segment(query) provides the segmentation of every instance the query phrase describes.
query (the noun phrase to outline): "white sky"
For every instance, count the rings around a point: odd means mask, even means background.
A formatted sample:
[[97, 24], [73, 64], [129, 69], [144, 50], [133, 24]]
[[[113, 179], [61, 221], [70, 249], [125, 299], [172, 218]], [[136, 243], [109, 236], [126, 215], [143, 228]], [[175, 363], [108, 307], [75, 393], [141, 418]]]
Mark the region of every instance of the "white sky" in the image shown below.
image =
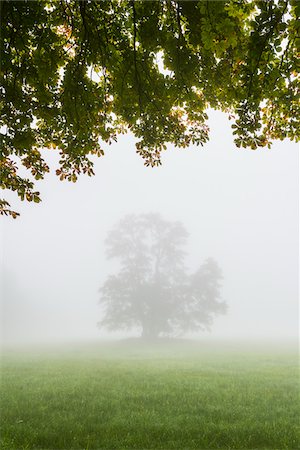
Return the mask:
[[[126, 213], [159, 212], [168, 220], [181, 220], [190, 233], [189, 246], [189, 264], [193, 270], [207, 257], [212, 256], [219, 262], [224, 274], [222, 295], [229, 305], [229, 312], [216, 320], [210, 335], [214, 337], [294, 337], [298, 331], [298, 217], [299, 176], [298, 146], [287, 141], [274, 143], [272, 149], [242, 150], [234, 146], [229, 123], [221, 113], [210, 112], [211, 140], [204, 148], [175, 149], [170, 147], [163, 155], [163, 166], [155, 169], [144, 167], [141, 158], [135, 153], [134, 140], [130, 135], [120, 137], [118, 143], [107, 148], [105, 156], [96, 160], [95, 168], [96, 176], [92, 178], [82, 176], [76, 184], [59, 181], [54, 172], [38, 185], [44, 201], [40, 204], [16, 204], [14, 194], [7, 197], [21, 214], [19, 219], [2, 218], [2, 288], [2, 300], [3, 304], [1, 320], [7, 341], [18, 341], [94, 338], [102, 335], [95, 325], [100, 318], [99, 295], [98, 290], [111, 269], [104, 258], [104, 241], [107, 231]], [[49, 160], [54, 169], [57, 159], [56, 151], [50, 151]]]

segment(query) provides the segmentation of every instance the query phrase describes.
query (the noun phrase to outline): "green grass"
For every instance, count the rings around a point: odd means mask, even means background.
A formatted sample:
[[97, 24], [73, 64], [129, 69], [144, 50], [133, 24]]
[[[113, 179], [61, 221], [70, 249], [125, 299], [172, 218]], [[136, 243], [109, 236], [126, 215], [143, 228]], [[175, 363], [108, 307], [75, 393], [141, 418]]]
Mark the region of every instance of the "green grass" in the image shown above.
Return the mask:
[[65, 349], [29, 350], [21, 352], [7, 351], [2, 355], [1, 402], [1, 445], [2, 450], [25, 449], [173, 449], [299, 449], [298, 423], [299, 403], [299, 392], [297, 350], [285, 347], [237, 346], [229, 343], [219, 346], [215, 344], [183, 341], [171, 344], [166, 342], [151, 345], [136, 341], [122, 343], [73, 346]]

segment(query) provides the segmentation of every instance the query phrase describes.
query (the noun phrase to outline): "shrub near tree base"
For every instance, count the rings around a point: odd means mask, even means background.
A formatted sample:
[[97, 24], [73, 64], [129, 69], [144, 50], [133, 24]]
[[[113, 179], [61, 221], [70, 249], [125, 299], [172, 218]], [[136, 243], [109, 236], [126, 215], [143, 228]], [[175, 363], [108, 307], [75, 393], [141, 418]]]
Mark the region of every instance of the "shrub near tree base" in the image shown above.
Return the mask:
[[[299, 78], [297, 70], [297, 57], [299, 53], [299, 24], [300, 2], [296, 0], [267, 1], [263, 0], [136, 1], [132, 0], [108, 1], [52, 0], [44, 1], [12, 1], [4, 0], [0, 2], [1, 12], [1, 177], [1, 188], [15, 191], [22, 200], [40, 202], [40, 197], [31, 179], [19, 175], [18, 163], [24, 165], [36, 180], [43, 178], [49, 168], [41, 155], [41, 148], [57, 148], [60, 153], [60, 166], [57, 173], [61, 180], [75, 181], [80, 173], [93, 174], [93, 165], [89, 158], [90, 154], [103, 155], [105, 144], [116, 140], [118, 134], [130, 130], [137, 139], [137, 151], [149, 166], [159, 165], [161, 152], [168, 142], [182, 148], [191, 144], [202, 145], [208, 140], [207, 116], [205, 111], [209, 107], [222, 110], [228, 113], [233, 122], [236, 145], [253, 148], [270, 145], [272, 139], [296, 138], [299, 133]], [[0, 205], [2, 213], [17, 216], [3, 200]]]
[[117, 274], [109, 276], [101, 289], [101, 298], [100, 303], [105, 307], [105, 316], [98, 326], [113, 330], [132, 329], [137, 328], [142, 330], [142, 338], [154, 339], [160, 336], [169, 336], [188, 331], [196, 331], [209, 328], [214, 316], [226, 312], [226, 304], [220, 300], [220, 281], [222, 277], [220, 269], [215, 261], [210, 259], [204, 262], [196, 272], [191, 275], [187, 273], [184, 263], [184, 248], [186, 244], [187, 232], [181, 223], [164, 221], [158, 214], [148, 214], [137, 216], [133, 215], [124, 217], [109, 233], [106, 242], [108, 257], [118, 260], [121, 268]]

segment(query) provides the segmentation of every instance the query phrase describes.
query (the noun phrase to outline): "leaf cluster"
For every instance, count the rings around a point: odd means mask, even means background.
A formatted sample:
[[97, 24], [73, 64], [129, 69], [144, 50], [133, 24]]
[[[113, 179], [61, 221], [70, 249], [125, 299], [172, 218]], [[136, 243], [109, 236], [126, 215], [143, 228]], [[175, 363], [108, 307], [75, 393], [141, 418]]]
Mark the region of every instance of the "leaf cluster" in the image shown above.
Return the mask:
[[[206, 109], [210, 107], [228, 112], [232, 120], [236, 145], [254, 149], [260, 146], [270, 146], [273, 139], [296, 139], [299, 134], [299, 83], [298, 68], [299, 46], [299, 2], [295, 0], [266, 1], [262, 0], [199, 0], [195, 1], [161, 0], [142, 1], [132, 0], [59, 0], [14, 1], [2, 0], [1, 5], [1, 133], [1, 188], [15, 190], [21, 199], [40, 201], [39, 193], [34, 190], [34, 180], [42, 179], [49, 169], [42, 156], [41, 149], [57, 149], [61, 156], [57, 175], [63, 180], [75, 181], [80, 173], [94, 175], [90, 155], [103, 156], [105, 145], [115, 141], [120, 133], [131, 131], [137, 139], [137, 151], [144, 159], [146, 165], [156, 166], [161, 164], [161, 153], [170, 143], [183, 148], [191, 144], [204, 145], [208, 138]], [[20, 177], [17, 162], [30, 172], [29, 178]]]

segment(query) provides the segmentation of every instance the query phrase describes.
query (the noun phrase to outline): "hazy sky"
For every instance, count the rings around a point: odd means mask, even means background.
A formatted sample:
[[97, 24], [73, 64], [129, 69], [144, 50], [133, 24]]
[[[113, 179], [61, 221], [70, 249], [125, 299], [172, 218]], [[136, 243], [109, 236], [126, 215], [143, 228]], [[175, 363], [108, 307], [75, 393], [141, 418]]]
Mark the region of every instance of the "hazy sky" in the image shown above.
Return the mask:
[[[95, 323], [100, 319], [99, 288], [112, 267], [105, 262], [104, 241], [107, 231], [126, 213], [159, 212], [168, 220], [181, 220], [190, 234], [188, 263], [193, 270], [207, 257], [213, 256], [222, 268], [224, 276], [222, 294], [229, 306], [228, 314], [217, 319], [210, 333], [211, 337], [282, 337], [295, 336], [298, 331], [298, 215], [299, 173], [298, 146], [287, 141], [275, 143], [271, 150], [263, 149], [255, 151], [238, 149], [234, 146], [229, 123], [221, 113], [210, 112], [211, 140], [204, 148], [177, 149], [170, 147], [163, 155], [163, 167], [153, 169], [144, 167], [142, 159], [135, 153], [134, 140], [130, 135], [120, 137], [118, 143], [107, 148], [105, 156], [95, 161], [96, 176], [92, 178], [82, 176], [77, 183], [60, 182], [53, 172], [37, 185], [44, 201], [40, 204], [17, 204], [14, 194], [7, 197], [22, 216], [16, 220], [2, 218], [2, 316], [1, 320], [7, 340], [35, 340], [85, 338], [102, 336]], [[53, 151], [47, 157], [52, 167], [56, 168], [57, 154]]]

